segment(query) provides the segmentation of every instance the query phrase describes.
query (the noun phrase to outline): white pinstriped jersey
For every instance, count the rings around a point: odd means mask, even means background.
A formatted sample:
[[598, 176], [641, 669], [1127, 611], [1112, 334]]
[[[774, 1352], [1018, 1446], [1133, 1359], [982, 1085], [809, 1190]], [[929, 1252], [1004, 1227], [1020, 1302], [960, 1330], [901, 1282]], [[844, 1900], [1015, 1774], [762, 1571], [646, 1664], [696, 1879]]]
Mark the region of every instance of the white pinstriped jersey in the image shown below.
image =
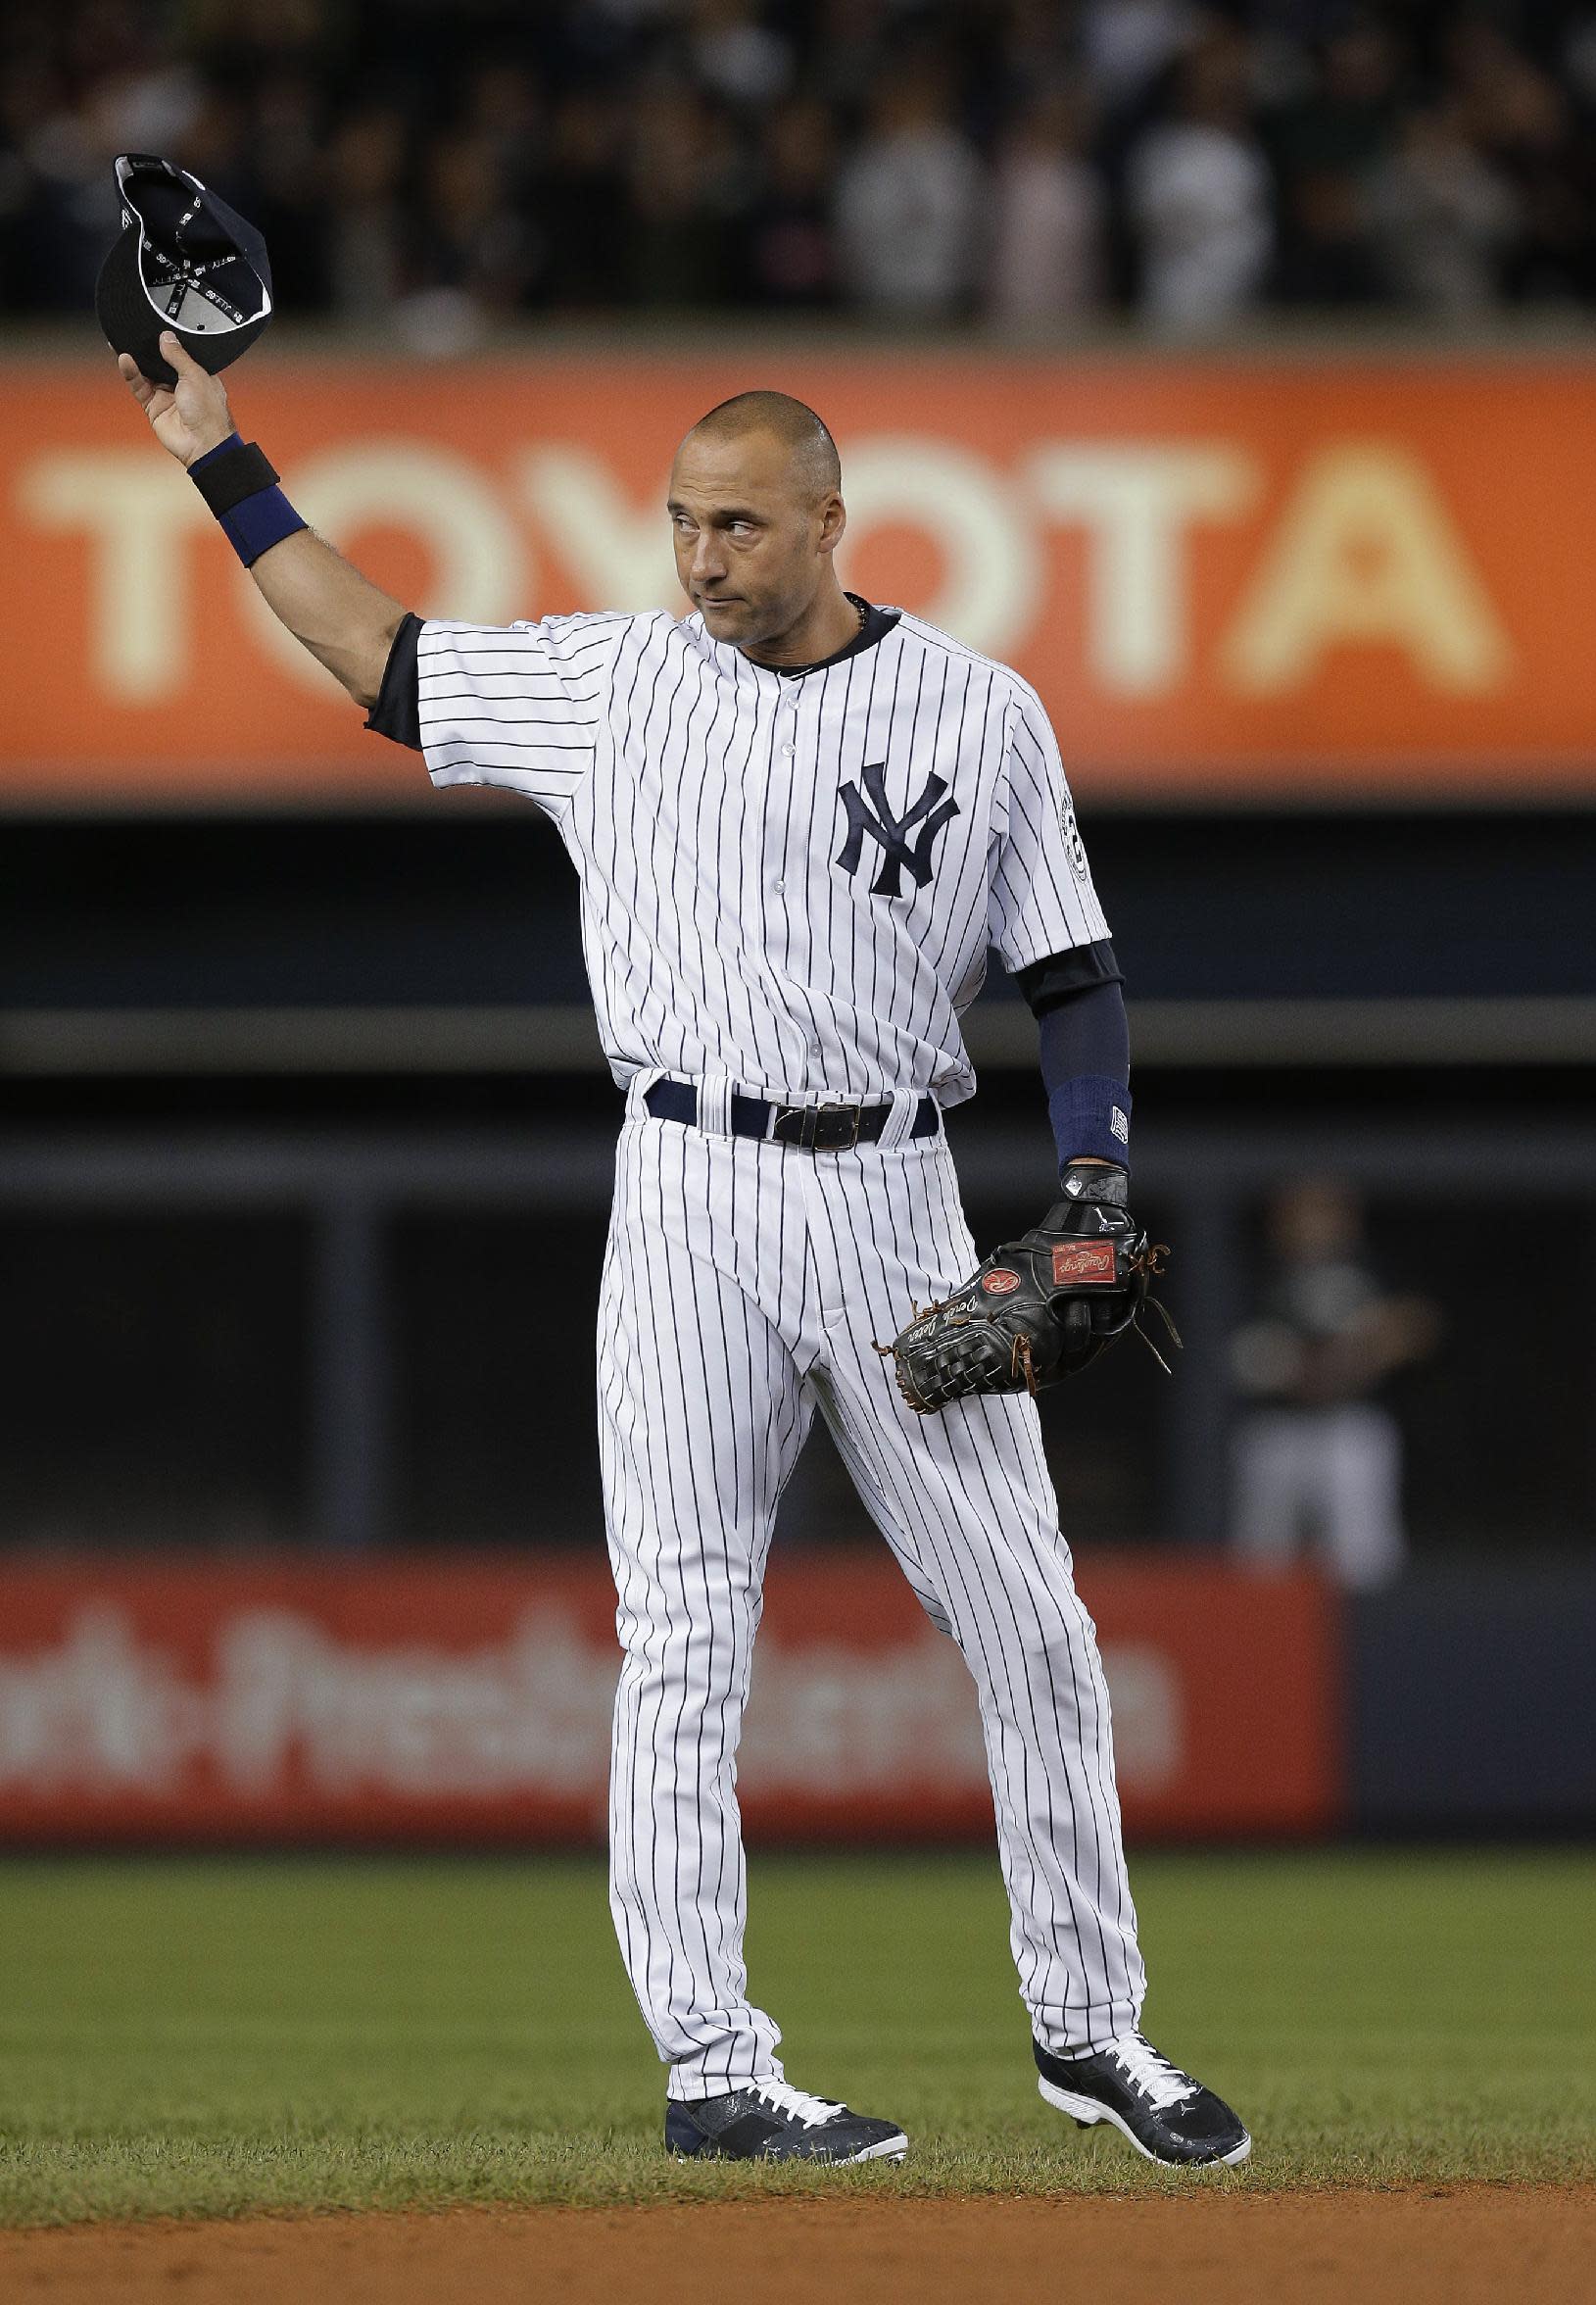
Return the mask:
[[506, 786], [533, 800], [556, 823], [579, 874], [584, 951], [604, 1048], [618, 1084], [655, 1066], [690, 1078], [721, 1074], [753, 1091], [866, 1100], [911, 1090], [956, 1105], [976, 1085], [958, 1020], [981, 988], [991, 947], [1010, 971], [1107, 936], [1052, 731], [1036, 692], [1014, 672], [905, 613], [875, 644], [800, 675], [761, 667], [704, 632], [701, 616], [582, 613], [497, 628], [429, 620], [418, 635], [419, 731], [433, 783]]

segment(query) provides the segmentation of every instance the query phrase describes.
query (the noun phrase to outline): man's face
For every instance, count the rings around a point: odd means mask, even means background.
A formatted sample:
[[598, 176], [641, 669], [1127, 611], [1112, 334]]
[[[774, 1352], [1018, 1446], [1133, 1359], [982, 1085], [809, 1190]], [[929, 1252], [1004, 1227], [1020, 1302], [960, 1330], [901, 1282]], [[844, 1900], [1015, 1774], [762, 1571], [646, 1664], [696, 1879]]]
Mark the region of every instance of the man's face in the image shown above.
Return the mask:
[[767, 643], [789, 632], [813, 603], [845, 522], [842, 503], [835, 491], [817, 492], [806, 462], [763, 430], [722, 438], [693, 434], [684, 441], [673, 467], [668, 505], [679, 579], [712, 638], [748, 648]]

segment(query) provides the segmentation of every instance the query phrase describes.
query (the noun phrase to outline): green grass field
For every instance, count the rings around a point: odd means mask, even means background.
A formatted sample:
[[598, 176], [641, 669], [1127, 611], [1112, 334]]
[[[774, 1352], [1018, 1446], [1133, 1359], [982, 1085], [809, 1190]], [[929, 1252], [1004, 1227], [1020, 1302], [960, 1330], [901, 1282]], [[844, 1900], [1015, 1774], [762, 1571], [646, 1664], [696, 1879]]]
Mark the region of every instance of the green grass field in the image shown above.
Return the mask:
[[[13, 1861], [0, 1866], [0, 2223], [499, 2201], [629, 2201], [830, 2188], [958, 2193], [1147, 2189], [1175, 2183], [1101, 2132], [1085, 2137], [1040, 2103], [1007, 1956], [1005, 1908], [991, 1861], [756, 1859], [750, 1948], [754, 1988], [781, 2016], [792, 2079], [905, 2123], [916, 2144], [907, 2167], [837, 2173], [676, 2166], [658, 2150], [662, 2082], [614, 1954], [600, 1867], [579, 1861]], [[1145, 1857], [1135, 1874], [1153, 1986], [1146, 2021], [1153, 2038], [1235, 2100], [1259, 2140], [1250, 2169], [1219, 2182], [1264, 2187], [1596, 2176], [1596, 1860], [1581, 1854], [1501, 1852]]]

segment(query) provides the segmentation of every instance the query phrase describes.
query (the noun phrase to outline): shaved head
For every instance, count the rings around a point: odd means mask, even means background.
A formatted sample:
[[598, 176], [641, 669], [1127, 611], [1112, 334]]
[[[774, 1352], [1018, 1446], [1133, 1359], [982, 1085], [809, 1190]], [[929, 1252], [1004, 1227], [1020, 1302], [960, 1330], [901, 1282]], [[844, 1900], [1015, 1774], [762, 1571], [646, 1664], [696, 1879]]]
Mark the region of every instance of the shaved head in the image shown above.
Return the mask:
[[831, 433], [814, 410], [786, 393], [755, 389], [714, 406], [685, 436], [676, 452], [667, 503], [679, 578], [712, 640], [732, 643], [759, 662], [794, 665], [819, 662], [857, 636], [859, 612], [841, 587], [832, 558], [846, 526], [838, 452]]
[[694, 426], [682, 444], [684, 449], [692, 442], [730, 443], [760, 432], [780, 443], [802, 479], [805, 489], [816, 501], [841, 489], [841, 463], [833, 436], [818, 414], [801, 401], [778, 391], [761, 389], [743, 392], [713, 407]]

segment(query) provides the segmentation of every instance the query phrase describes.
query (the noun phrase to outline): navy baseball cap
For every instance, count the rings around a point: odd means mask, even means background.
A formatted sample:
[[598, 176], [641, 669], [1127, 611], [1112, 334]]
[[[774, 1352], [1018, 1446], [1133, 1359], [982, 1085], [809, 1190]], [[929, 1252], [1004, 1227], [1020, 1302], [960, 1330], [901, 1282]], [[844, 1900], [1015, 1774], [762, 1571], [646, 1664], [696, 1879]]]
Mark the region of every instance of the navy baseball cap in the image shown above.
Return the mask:
[[171, 329], [190, 356], [212, 373], [220, 370], [247, 350], [267, 323], [272, 310], [269, 263], [263, 235], [187, 171], [154, 155], [122, 154], [114, 163], [123, 229], [105, 259], [96, 286], [96, 314], [111, 348], [131, 355], [148, 380], [170, 387], [177, 376], [158, 351], [161, 331]]

